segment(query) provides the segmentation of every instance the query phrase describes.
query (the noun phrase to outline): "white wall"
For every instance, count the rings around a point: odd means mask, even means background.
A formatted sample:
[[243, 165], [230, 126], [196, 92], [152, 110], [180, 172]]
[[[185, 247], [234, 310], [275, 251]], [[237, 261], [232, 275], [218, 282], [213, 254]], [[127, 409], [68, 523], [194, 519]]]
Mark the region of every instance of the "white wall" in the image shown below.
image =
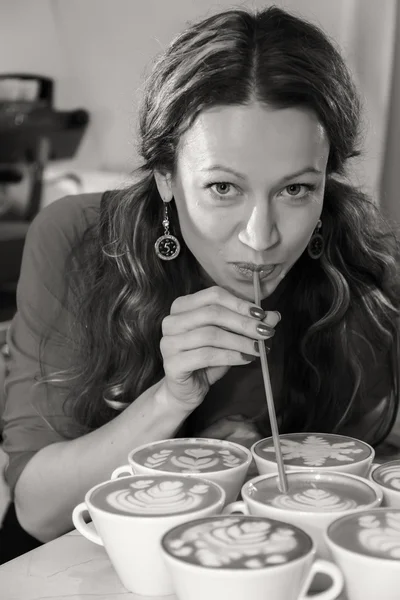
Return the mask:
[[[70, 69], [81, 83], [81, 96], [86, 99], [94, 113], [94, 128], [101, 146], [101, 162], [112, 168], [129, 167], [136, 159], [134, 144], [136, 121], [136, 112], [144, 76], [154, 56], [165, 48], [173, 37], [190, 21], [235, 5], [229, 0], [216, 1], [208, 0], [84, 0], [54, 0], [57, 22], [61, 24], [62, 44], [65, 49], [65, 57]], [[341, 2], [328, 0], [293, 0], [279, 3], [298, 10], [326, 24], [334, 36], [339, 36], [341, 29], [341, 11], [332, 5], [340, 6]], [[273, 3], [263, 0], [253, 0], [241, 4], [260, 8]]]
[[[92, 122], [78, 156], [79, 166], [130, 171], [137, 161], [135, 149], [136, 112], [145, 73], [153, 58], [187, 22], [227, 8], [245, 6], [261, 8], [274, 3], [263, 0], [251, 0], [235, 3], [228, 0], [40, 0], [0, 0], [0, 71], [18, 71], [39, 72], [57, 78], [56, 103], [59, 108], [85, 107], [90, 110]], [[393, 44], [396, 0], [282, 0], [275, 3], [310, 19], [323, 27], [341, 46], [358, 83], [365, 102], [365, 157], [355, 165], [355, 179], [372, 190], [377, 189], [380, 177], [386, 127], [385, 123], [390, 87], [391, 56]]]

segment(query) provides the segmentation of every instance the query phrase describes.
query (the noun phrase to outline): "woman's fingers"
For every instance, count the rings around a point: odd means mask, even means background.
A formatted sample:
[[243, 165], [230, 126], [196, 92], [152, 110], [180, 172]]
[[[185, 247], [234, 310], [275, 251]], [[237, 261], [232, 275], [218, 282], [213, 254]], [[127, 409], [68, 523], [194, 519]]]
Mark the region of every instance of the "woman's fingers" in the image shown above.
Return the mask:
[[[220, 327], [210, 325], [172, 336], [164, 336], [161, 341], [160, 347], [164, 357], [171, 356], [180, 352], [202, 347], [210, 347], [230, 350], [234, 350], [251, 355], [259, 356], [259, 352], [254, 339], [236, 334]], [[273, 337], [275, 331], [271, 330], [268, 337]], [[263, 337], [263, 339], [267, 339], [267, 336]]]
[[[171, 305], [170, 314], [173, 315], [179, 313], [191, 312], [203, 307], [219, 305], [228, 309], [234, 313], [247, 317], [251, 316], [250, 311], [253, 308], [263, 310], [252, 302], [236, 297], [227, 290], [218, 286], [214, 286], [190, 295], [178, 297]], [[280, 313], [276, 311], [271, 311], [259, 317], [267, 324], [275, 327], [280, 319]]]
[[272, 338], [275, 332], [274, 328], [280, 319], [279, 313], [274, 311], [266, 313], [253, 303], [236, 297], [227, 290], [215, 286], [190, 295], [179, 297], [173, 302], [169, 314], [162, 321], [162, 337], [160, 343], [160, 349], [163, 359], [166, 384], [171, 395], [183, 402], [187, 401], [192, 405], [200, 403], [204, 398], [210, 386], [223, 376], [231, 366], [245, 364], [259, 355], [259, 342]]
[[208, 326], [215, 326], [254, 339], [265, 339], [273, 335], [273, 329], [280, 320], [279, 313], [273, 311], [265, 313], [259, 313], [259, 318], [250, 314], [250, 308], [255, 305], [247, 304], [246, 309], [248, 310], [247, 314], [243, 314], [243, 308], [241, 312], [234, 311], [225, 304], [214, 304], [212, 305], [207, 305], [180, 313], [175, 312], [165, 317], [162, 323], [162, 332], [164, 336], [177, 335]]
[[168, 376], [181, 382], [186, 381], [194, 371], [211, 367], [222, 367], [238, 365], [242, 365], [249, 362], [249, 358], [241, 352], [211, 347], [202, 347], [194, 349], [180, 352], [164, 357], [164, 371]]

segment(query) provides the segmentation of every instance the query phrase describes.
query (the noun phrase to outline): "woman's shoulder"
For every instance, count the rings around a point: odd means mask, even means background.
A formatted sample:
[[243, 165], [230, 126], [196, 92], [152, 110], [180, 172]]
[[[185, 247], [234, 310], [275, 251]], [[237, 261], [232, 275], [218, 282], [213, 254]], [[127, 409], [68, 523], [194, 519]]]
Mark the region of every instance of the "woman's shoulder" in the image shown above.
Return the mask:
[[53, 202], [40, 211], [32, 223], [33, 228], [39, 229], [50, 226], [59, 228], [67, 232], [70, 229], [81, 229], [86, 227], [98, 217], [100, 208], [100, 204], [103, 193], [99, 192], [96, 193], [88, 193], [65, 196]]
[[42, 209], [36, 216], [30, 225], [25, 242], [19, 286], [20, 292], [24, 291], [29, 295], [32, 289], [33, 283], [41, 281], [48, 289], [52, 290], [62, 286], [66, 271], [70, 265], [69, 260], [74, 248], [79, 246], [85, 232], [99, 217], [99, 212], [102, 193], [91, 193], [63, 197]]
[[44, 208], [36, 215], [29, 228], [26, 240], [26, 246], [32, 250], [47, 254], [54, 251], [53, 260], [58, 252], [68, 252], [82, 237], [85, 231], [98, 220], [101, 200], [103, 192], [81, 194], [62, 197]]

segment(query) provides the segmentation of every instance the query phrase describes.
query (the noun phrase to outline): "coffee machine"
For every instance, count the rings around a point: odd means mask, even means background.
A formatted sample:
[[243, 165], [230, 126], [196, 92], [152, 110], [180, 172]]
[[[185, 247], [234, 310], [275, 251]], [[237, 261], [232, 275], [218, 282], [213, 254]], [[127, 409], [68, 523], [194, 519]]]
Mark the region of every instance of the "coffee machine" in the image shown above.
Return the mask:
[[[54, 81], [50, 78], [36, 75], [7, 73], [0, 76], [0, 184], [3, 190], [2, 201], [6, 203], [4, 189], [22, 179], [21, 166], [28, 165], [31, 178], [24, 219], [30, 222], [39, 209], [43, 182], [43, 170], [49, 161], [72, 158], [76, 153], [89, 121], [88, 111], [81, 109], [62, 111], [56, 110], [53, 103]], [[3, 210], [0, 219], [7, 219], [7, 211]]]
[[[14, 309], [4, 312], [7, 294], [14, 295], [19, 275], [25, 236], [30, 223], [40, 209], [42, 195], [44, 170], [50, 161], [73, 158], [78, 149], [89, 122], [89, 112], [81, 107], [74, 110], [57, 110], [54, 106], [54, 82], [51, 78], [34, 74], [8, 73], [0, 75], [0, 321], [4, 320], [4, 313], [7, 319]], [[13, 186], [20, 183], [23, 178], [27, 178], [27, 197], [23, 210], [16, 210], [12, 195]]]

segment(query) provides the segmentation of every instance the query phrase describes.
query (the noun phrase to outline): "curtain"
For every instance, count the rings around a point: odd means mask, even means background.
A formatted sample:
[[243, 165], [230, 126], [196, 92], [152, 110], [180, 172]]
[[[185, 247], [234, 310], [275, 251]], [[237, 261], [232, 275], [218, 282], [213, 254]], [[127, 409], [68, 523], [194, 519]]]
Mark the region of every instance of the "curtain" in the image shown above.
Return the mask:
[[[338, 44], [357, 85], [363, 105], [362, 133], [360, 141], [361, 156], [349, 165], [349, 177], [351, 181], [363, 187], [376, 201], [380, 203], [382, 173], [385, 167], [385, 153], [387, 138], [392, 126], [389, 122], [389, 112], [391, 104], [392, 81], [394, 66], [395, 46], [399, 33], [396, 27], [396, 19], [398, 0], [319, 0], [288, 0], [277, 3], [306, 17], [310, 17], [326, 31]], [[397, 106], [393, 106], [393, 114], [397, 111]], [[400, 69], [400, 63], [397, 59], [397, 70]], [[395, 115], [391, 114], [391, 121]]]
[[396, 37], [394, 50], [393, 71], [391, 95], [389, 111], [387, 117], [387, 133], [381, 181], [381, 202], [382, 210], [386, 216], [398, 225], [400, 224], [400, 202], [399, 187], [400, 153], [400, 3], [398, 1], [396, 27]]

